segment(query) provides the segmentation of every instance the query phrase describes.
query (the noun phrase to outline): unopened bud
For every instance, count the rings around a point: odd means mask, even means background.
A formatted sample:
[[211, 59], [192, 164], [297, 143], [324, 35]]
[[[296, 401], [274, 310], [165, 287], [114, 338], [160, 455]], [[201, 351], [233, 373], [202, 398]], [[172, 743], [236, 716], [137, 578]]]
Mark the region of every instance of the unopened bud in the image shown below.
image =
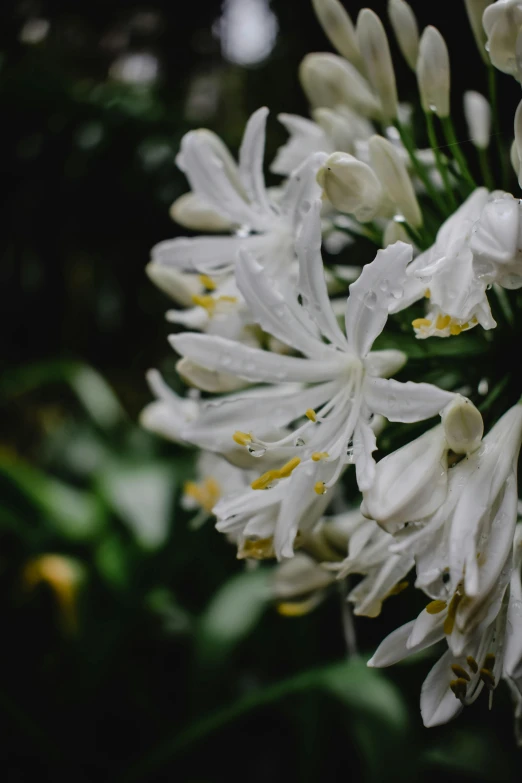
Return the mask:
[[153, 261], [146, 266], [145, 270], [149, 278], [162, 292], [166, 294], [179, 304], [185, 307], [193, 307], [193, 296], [202, 293], [203, 287], [197, 276], [193, 274], [188, 274], [169, 266]]
[[485, 47], [487, 39], [482, 22], [485, 9], [491, 4], [492, 0], [465, 0], [465, 5], [471, 28], [480, 54], [485, 63], [489, 63], [488, 55]]
[[389, 0], [388, 7], [388, 14], [392, 26], [400, 49], [406, 61], [411, 69], [415, 71], [419, 52], [419, 35], [417, 21], [414, 13], [410, 5], [404, 0]]
[[336, 209], [353, 215], [361, 222], [368, 222], [376, 216], [382, 206], [384, 194], [378, 178], [369, 166], [348, 153], [335, 152], [327, 160], [317, 175], [317, 181], [322, 188], [326, 196]]
[[464, 111], [468, 127], [471, 142], [479, 149], [485, 150], [489, 145], [490, 140], [491, 118], [491, 109], [489, 103], [485, 97], [479, 93], [474, 91], [469, 91], [464, 94]]
[[398, 101], [395, 75], [386, 32], [378, 16], [370, 9], [364, 7], [359, 14], [357, 21], [357, 38], [371, 85], [379, 97], [381, 104], [381, 115], [385, 121], [390, 122], [396, 118]]
[[483, 435], [484, 427], [482, 417], [480, 413], [470, 400], [460, 395], [456, 395], [455, 399], [444, 409], [441, 415], [446, 440], [450, 449], [458, 454], [467, 454], [473, 452], [480, 444]]
[[171, 218], [180, 225], [194, 231], [213, 232], [228, 231], [231, 227], [230, 222], [213, 210], [211, 206], [207, 205], [203, 199], [192, 191], [179, 197], [171, 206], [169, 212]]
[[302, 87], [309, 101], [313, 108], [323, 107], [332, 108], [340, 105], [348, 106], [368, 117], [380, 117], [380, 105], [368, 83], [355, 67], [339, 56], [327, 53], [311, 53], [304, 58], [300, 66], [299, 75]]
[[417, 67], [417, 77], [422, 106], [425, 112], [432, 112], [443, 118], [449, 116], [450, 110], [450, 66], [448, 50], [444, 39], [438, 30], [432, 26], [428, 26], [424, 31], [421, 37]]
[[522, 7], [520, 3], [513, 0], [503, 0], [488, 5], [483, 14], [483, 25], [487, 38], [486, 48], [492, 64], [501, 71], [513, 76], [521, 82], [521, 72], [522, 38], [521, 34], [522, 18]]
[[318, 20], [325, 34], [337, 51], [360, 71], [364, 68], [356, 37], [354, 25], [348, 13], [338, 0], [312, 0], [313, 7]]
[[369, 142], [369, 146], [371, 162], [382, 186], [399, 213], [403, 216], [408, 224], [415, 228], [421, 226], [423, 221], [421, 211], [413, 187], [412, 183], [404, 162], [391, 142], [380, 136], [373, 136]]

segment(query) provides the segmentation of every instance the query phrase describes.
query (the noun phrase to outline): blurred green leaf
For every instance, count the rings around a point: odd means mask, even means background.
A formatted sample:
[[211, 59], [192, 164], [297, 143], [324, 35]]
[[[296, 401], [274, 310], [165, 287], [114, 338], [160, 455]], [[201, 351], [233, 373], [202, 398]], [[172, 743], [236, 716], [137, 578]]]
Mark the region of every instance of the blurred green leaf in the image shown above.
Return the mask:
[[127, 559], [123, 544], [118, 535], [110, 535], [103, 539], [95, 551], [94, 557], [97, 568], [103, 578], [114, 587], [121, 589], [127, 587], [129, 579], [129, 571], [127, 563]]
[[106, 512], [103, 503], [92, 494], [74, 488], [17, 459], [0, 456], [0, 473], [8, 479], [23, 495], [31, 503], [43, 513], [57, 531], [66, 538], [79, 541], [91, 539], [97, 535], [105, 522]]
[[250, 633], [259, 621], [270, 599], [269, 582], [270, 570], [262, 568], [239, 573], [227, 581], [210, 602], [200, 619], [196, 639], [196, 654], [201, 662], [211, 662], [213, 666], [218, 666], [237, 644]]
[[5, 373], [2, 379], [3, 397], [7, 399], [27, 393], [43, 386], [58, 383], [65, 383], [69, 385], [92, 420], [102, 428], [109, 428], [116, 425], [125, 418], [124, 412], [115, 394], [101, 375], [91, 367], [80, 362], [56, 360], [30, 364]]
[[178, 481], [170, 463], [157, 461], [138, 464], [130, 464], [112, 461], [103, 465], [103, 471], [98, 475], [97, 482], [100, 492], [108, 504], [126, 524], [141, 547], [147, 550], [156, 550], [164, 544], [169, 532], [174, 490]]
[[380, 350], [394, 348], [402, 351], [410, 358], [417, 359], [433, 357], [450, 357], [473, 356], [482, 354], [488, 349], [481, 340], [472, 335], [462, 334], [457, 337], [443, 338], [433, 338], [425, 340], [418, 340], [413, 335], [387, 332], [380, 334], [374, 344], [374, 350]]
[[440, 768], [441, 772], [445, 770], [468, 776], [470, 780], [502, 781], [511, 779], [509, 772], [510, 767], [508, 759], [504, 761], [502, 749], [491, 733], [483, 734], [472, 733], [455, 727], [451, 733], [445, 733], [443, 743], [426, 751], [424, 757], [428, 764]]

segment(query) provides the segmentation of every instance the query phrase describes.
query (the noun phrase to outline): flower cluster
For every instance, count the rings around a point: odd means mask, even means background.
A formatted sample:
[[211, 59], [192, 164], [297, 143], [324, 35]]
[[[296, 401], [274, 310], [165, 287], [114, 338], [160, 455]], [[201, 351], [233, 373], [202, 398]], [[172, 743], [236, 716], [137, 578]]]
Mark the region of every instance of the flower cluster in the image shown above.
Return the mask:
[[[451, 62], [443, 36], [432, 26], [419, 33], [415, 13], [405, 0], [389, 0], [389, 20], [406, 63], [418, 79], [419, 107], [400, 104], [387, 33], [377, 14], [364, 8], [354, 24], [338, 0], [312, 0], [316, 15], [336, 53], [310, 53], [300, 66], [300, 80], [311, 107], [311, 119], [285, 114], [278, 117], [290, 135], [269, 168], [284, 180], [268, 188], [263, 174], [267, 108], [257, 109], [247, 124], [237, 160], [210, 130], [193, 130], [183, 138], [177, 161], [191, 188], [170, 209], [173, 219], [193, 233], [154, 246], [147, 274], [175, 302], [166, 319], [184, 328], [168, 338], [179, 357], [177, 371], [190, 390], [184, 399], [174, 393], [155, 370], [148, 376], [155, 399], [142, 413], [143, 426], [168, 438], [200, 449], [195, 480], [186, 484], [182, 501], [186, 509], [197, 509], [194, 525], [213, 515], [243, 560], [276, 559], [272, 593], [283, 615], [309, 612], [337, 583], [356, 615], [379, 616], [384, 600], [405, 590], [413, 568], [415, 586], [429, 601], [417, 619], [391, 633], [368, 663], [382, 667], [442, 640], [446, 649], [421, 689], [421, 712], [426, 726], [447, 722], [486, 688], [491, 695], [501, 679], [507, 680], [522, 713], [522, 535], [518, 526], [517, 462], [522, 438], [522, 408], [505, 367], [506, 341], [515, 339], [522, 281], [522, 204], [508, 190], [522, 174], [522, 107], [516, 113], [510, 170], [504, 148], [490, 149], [490, 127], [498, 128], [493, 66], [520, 80], [522, 4], [515, 0], [465, 1], [479, 53], [490, 71], [491, 102], [477, 92], [465, 93], [463, 107], [474, 151], [468, 157], [456, 137], [450, 109]], [[373, 253], [364, 264], [347, 266], [355, 242]], [[346, 472], [353, 471], [360, 495], [347, 492]], [[455, 360], [472, 353], [477, 364]]]

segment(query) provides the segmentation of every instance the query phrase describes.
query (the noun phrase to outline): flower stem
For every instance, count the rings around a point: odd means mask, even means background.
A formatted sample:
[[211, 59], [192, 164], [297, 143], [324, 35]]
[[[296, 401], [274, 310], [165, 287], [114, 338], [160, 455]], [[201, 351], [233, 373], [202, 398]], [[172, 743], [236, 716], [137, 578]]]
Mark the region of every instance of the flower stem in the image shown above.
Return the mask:
[[457, 204], [450, 181], [446, 164], [440, 151], [440, 147], [439, 147], [432, 115], [430, 112], [425, 112], [425, 116], [429, 141], [435, 156], [436, 164], [440, 174], [450, 202], [453, 211], [457, 208]]
[[490, 166], [488, 154], [486, 149], [477, 149], [478, 155], [481, 172], [484, 183], [490, 191], [494, 189], [494, 185], [493, 174]]
[[358, 652], [356, 635], [351, 604], [348, 602], [347, 598], [349, 591], [349, 580], [345, 579], [339, 584], [339, 589], [341, 604], [342, 623], [348, 658], [356, 656]]
[[502, 186], [505, 190], [509, 190], [509, 172], [507, 167], [507, 163], [502, 145], [498, 108], [497, 83], [496, 70], [491, 64], [488, 68], [488, 75], [489, 97], [491, 106], [493, 130], [500, 165], [501, 181]]
[[450, 116], [441, 118], [441, 123], [448, 146], [450, 146], [453, 156], [458, 164], [461, 175], [474, 190], [477, 186], [477, 185], [470, 171], [465, 157], [460, 148], [460, 146], [455, 133], [453, 123]]
[[419, 160], [416, 154], [414, 146], [404, 126], [396, 119], [395, 125], [404, 146], [410, 158], [414, 171], [424, 185], [428, 194], [441, 213], [444, 217], [448, 217], [448, 211], [440, 195], [434, 187], [424, 166]]

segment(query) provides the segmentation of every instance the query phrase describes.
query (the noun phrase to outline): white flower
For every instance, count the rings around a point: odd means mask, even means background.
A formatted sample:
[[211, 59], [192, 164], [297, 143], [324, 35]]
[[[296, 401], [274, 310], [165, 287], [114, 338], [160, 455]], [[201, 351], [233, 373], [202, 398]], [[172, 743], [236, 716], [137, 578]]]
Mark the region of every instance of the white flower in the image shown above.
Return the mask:
[[474, 258], [473, 265], [474, 275], [489, 284], [494, 282], [506, 288], [512, 289], [522, 287], [522, 206], [519, 199], [515, 199], [511, 194], [499, 192], [493, 194], [483, 208], [479, 219], [473, 228], [469, 243]]
[[169, 339], [180, 355], [212, 371], [223, 371], [252, 382], [274, 384], [282, 396], [287, 383], [305, 383], [311, 386], [294, 395], [294, 405], [286, 407], [276, 419], [282, 427], [297, 421], [290, 434], [276, 442], [264, 441], [253, 433], [266, 423], [266, 411], [252, 409], [250, 426], [241, 436], [246, 447], [280, 451], [285, 460], [290, 455], [306, 462], [337, 464], [337, 468], [324, 484], [318, 482], [317, 492], [324, 491], [335, 483], [345, 464], [355, 461], [359, 486], [365, 490], [373, 481], [375, 439], [370, 423], [374, 414], [381, 414], [393, 421], [412, 422], [435, 416], [454, 396], [429, 384], [399, 383], [385, 378], [404, 364], [404, 355], [397, 351], [370, 352], [372, 344], [386, 324], [390, 302], [401, 296], [406, 266], [412, 255], [411, 246], [400, 243], [378, 252], [375, 261], [364, 267], [360, 278], [351, 286], [345, 314], [346, 336], [341, 332], [328, 300], [320, 250], [320, 202], [311, 210], [296, 245], [301, 267], [298, 288], [302, 298], [302, 307], [278, 286], [255, 260], [245, 260], [236, 270], [237, 283], [256, 320], [265, 331], [290, 345], [306, 358], [283, 357], [216, 337], [193, 334], [176, 335]]
[[184, 509], [198, 512], [190, 523], [191, 529], [196, 529], [212, 515], [212, 509], [224, 494], [239, 492], [247, 486], [251, 477], [250, 473], [233, 466], [230, 462], [214, 453], [201, 451], [196, 466], [196, 476], [183, 484], [181, 499], [181, 504]]
[[418, 57], [419, 47], [419, 35], [417, 21], [414, 12], [408, 3], [403, 0], [389, 0], [388, 5], [388, 14], [399, 46], [404, 57], [411, 69], [415, 71]]
[[370, 8], [363, 8], [359, 13], [357, 20], [356, 31], [357, 40], [364, 62], [369, 81], [379, 98], [381, 109], [381, 119], [384, 124], [391, 124], [397, 116], [398, 106], [397, 90], [394, 69], [386, 33], [381, 21], [377, 15]]
[[455, 453], [464, 454], [472, 452], [479, 446], [483, 431], [483, 424], [481, 414], [470, 401], [459, 395], [441, 412], [442, 423], [380, 460], [376, 467], [375, 479], [371, 487], [364, 494], [361, 510], [364, 515], [378, 521], [390, 534], [395, 532], [411, 521], [423, 519], [436, 511], [446, 499], [448, 482], [448, 452], [451, 448]]
[[194, 194], [210, 208], [232, 224], [237, 232], [232, 236], [217, 235], [204, 237], [172, 239], [160, 243], [152, 249], [152, 262], [185, 271], [193, 271], [208, 274], [234, 266], [238, 258], [238, 251], [243, 247], [274, 271], [286, 268], [294, 258], [294, 237], [300, 226], [304, 212], [319, 193], [314, 175], [326, 156], [317, 154], [307, 161], [289, 178], [277, 203], [270, 196], [265, 185], [263, 174], [263, 160], [267, 109], [262, 108], [253, 114], [247, 125], [236, 164], [227, 149], [216, 135], [206, 130], [191, 131], [183, 137], [177, 163], [186, 175]]
[[491, 118], [491, 108], [489, 103], [485, 97], [476, 91], [467, 91], [464, 95], [464, 110], [471, 140], [474, 145], [480, 150], [486, 150], [490, 142]]
[[354, 606], [354, 615], [377, 617], [380, 613], [385, 599], [402, 591], [409, 584], [403, 580], [414, 564], [413, 557], [408, 554], [395, 554], [388, 549], [393, 542], [393, 537], [380, 528], [374, 520], [364, 518], [358, 510], [344, 515], [352, 522], [348, 545], [348, 555], [343, 562], [332, 567], [337, 573], [337, 578], [341, 579], [353, 574], [359, 574], [365, 577], [349, 592], [348, 599]]
[[325, 33], [339, 53], [361, 71], [365, 70], [358, 44], [353, 23], [347, 12], [338, 0], [312, 0], [314, 11]]
[[199, 414], [199, 405], [198, 400], [190, 398], [183, 398], [177, 395], [165, 382], [157, 370], [150, 370], [147, 374], [148, 383], [156, 399], [145, 407], [140, 415], [140, 424], [146, 429], [176, 443], [186, 443], [181, 434], [187, 423], [197, 418]]
[[444, 39], [438, 30], [432, 26], [427, 26], [420, 39], [419, 54], [417, 65], [417, 77], [422, 106], [425, 112], [432, 112], [441, 118], [449, 117], [450, 108], [450, 67], [448, 50]]
[[522, 2], [518, 0], [498, 0], [492, 3], [485, 9], [483, 17], [483, 25], [488, 39], [486, 46], [492, 64], [502, 72], [512, 75], [519, 81], [521, 80], [521, 72], [517, 45], [517, 41], [522, 23]]
[[277, 608], [278, 613], [288, 617], [302, 616], [316, 607], [326, 595], [326, 588], [335, 582], [335, 575], [323, 568], [321, 564], [304, 552], [299, 552], [293, 557], [278, 564], [274, 571], [271, 583], [271, 591], [273, 598], [278, 601]]
[[442, 337], [456, 335], [479, 324], [485, 329], [495, 328], [496, 324], [492, 317], [486, 294], [486, 289], [491, 280], [484, 275], [480, 260], [475, 258], [469, 243], [489, 196], [488, 191], [483, 187], [473, 192], [457, 211], [444, 222], [438, 232], [435, 244], [415, 259], [408, 269], [408, 282], [405, 288], [405, 295], [390, 311], [400, 311], [424, 295], [429, 297], [429, 310], [425, 317], [412, 321], [418, 338], [425, 338], [433, 335]]
[[317, 175], [317, 180], [323, 189], [324, 194], [335, 208], [343, 212], [353, 214], [358, 221], [363, 222], [371, 221], [379, 214], [391, 214], [391, 204], [387, 198], [377, 176], [370, 166], [358, 160], [352, 155], [340, 152], [334, 152], [324, 163]]
[[371, 164], [388, 198], [394, 205], [394, 213], [404, 219], [414, 228], [420, 227], [423, 222], [422, 214], [414, 190], [413, 185], [404, 162], [395, 145], [387, 139], [376, 135], [369, 140], [369, 148]]
[[491, 4], [491, 0], [465, 0], [465, 5], [472, 30], [479, 52], [486, 65], [489, 61], [488, 54], [485, 46], [486, 42], [486, 36], [482, 22], [484, 11]]
[[330, 53], [313, 53], [305, 56], [300, 66], [299, 77], [304, 91], [312, 108], [331, 108], [335, 109], [340, 106], [346, 106], [365, 117], [372, 118], [379, 118], [381, 114], [381, 108], [379, 100], [366, 79], [353, 65], [341, 57]]

